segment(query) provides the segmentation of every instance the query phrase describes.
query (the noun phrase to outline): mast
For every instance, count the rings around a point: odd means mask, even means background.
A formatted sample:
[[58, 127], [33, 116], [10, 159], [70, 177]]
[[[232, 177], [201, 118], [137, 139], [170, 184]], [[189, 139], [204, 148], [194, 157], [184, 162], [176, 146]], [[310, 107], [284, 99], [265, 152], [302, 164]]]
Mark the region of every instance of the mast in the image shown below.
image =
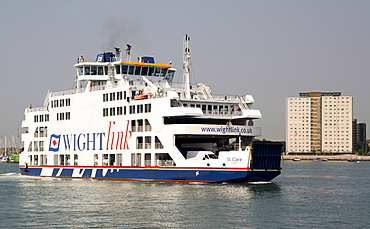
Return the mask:
[[185, 97], [186, 99], [190, 99], [191, 98], [190, 93], [190, 80], [189, 67], [190, 51], [188, 47], [188, 43], [190, 39], [190, 37], [186, 34], [184, 41], [184, 52], [183, 63], [184, 73], [183, 77], [184, 77]]

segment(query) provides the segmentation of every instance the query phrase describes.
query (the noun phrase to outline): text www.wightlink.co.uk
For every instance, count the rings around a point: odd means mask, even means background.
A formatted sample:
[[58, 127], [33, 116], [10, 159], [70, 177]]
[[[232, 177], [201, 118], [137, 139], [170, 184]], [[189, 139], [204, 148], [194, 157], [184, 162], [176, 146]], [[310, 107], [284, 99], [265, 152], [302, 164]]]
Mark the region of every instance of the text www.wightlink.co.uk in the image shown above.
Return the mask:
[[252, 128], [248, 128], [230, 127], [201, 127], [201, 131], [204, 132], [205, 132], [224, 133], [222, 134], [230, 133], [253, 133], [253, 129]]

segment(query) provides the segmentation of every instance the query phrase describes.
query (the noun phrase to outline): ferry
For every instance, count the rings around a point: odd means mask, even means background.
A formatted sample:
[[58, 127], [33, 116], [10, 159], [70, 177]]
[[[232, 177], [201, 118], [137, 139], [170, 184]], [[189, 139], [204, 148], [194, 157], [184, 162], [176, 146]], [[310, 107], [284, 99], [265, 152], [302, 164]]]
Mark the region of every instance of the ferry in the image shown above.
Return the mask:
[[183, 45], [183, 78], [181, 83], [173, 82], [176, 69], [169, 63], [157, 63], [153, 56], [139, 56], [136, 61], [131, 61], [131, 48], [130, 44], [122, 53], [120, 48], [114, 47], [114, 51], [101, 53], [92, 61], [86, 61], [83, 55], [77, 59], [75, 80], [75, 87], [68, 90], [48, 92], [42, 107], [26, 107], [22, 135], [23, 150], [20, 154], [19, 168], [22, 175], [59, 178], [110, 180], [122, 181], [165, 182], [194, 182], [217, 183], [269, 182], [281, 173], [282, 143], [253, 141], [255, 137], [261, 135], [261, 127], [255, 126], [254, 122], [262, 117], [261, 112], [253, 108], [254, 98], [250, 95], [216, 95], [212, 93], [209, 85], [203, 83], [191, 84], [189, 67], [190, 59], [189, 43], [190, 37], [186, 35]]

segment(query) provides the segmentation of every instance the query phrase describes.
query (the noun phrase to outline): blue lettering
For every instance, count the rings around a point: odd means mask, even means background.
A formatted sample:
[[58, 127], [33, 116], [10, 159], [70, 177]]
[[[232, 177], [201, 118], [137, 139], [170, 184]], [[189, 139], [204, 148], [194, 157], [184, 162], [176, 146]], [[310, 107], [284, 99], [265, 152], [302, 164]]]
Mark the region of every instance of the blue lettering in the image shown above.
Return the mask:
[[85, 144], [87, 143], [83, 142], [82, 143], [82, 147], [83, 145], [82, 149], [81, 146], [80, 142], [81, 144], [80, 138], [82, 135], [85, 139], [85, 134], [79, 134], [78, 138], [77, 139], [78, 144], [78, 148], [81, 152], [82, 151], [85, 149]]
[[69, 152], [70, 148], [70, 140], [68, 135], [63, 135], [64, 143], [66, 152], [68, 150]]
[[87, 137], [87, 143], [86, 141], [87, 145], [87, 150], [89, 150], [89, 147], [90, 143], [89, 145], [90, 142], [93, 143], [93, 149], [91, 150], [95, 150], [95, 133], [92, 133], [93, 137], [92, 136], [92, 140], [90, 140], [90, 135], [88, 132]]
[[100, 136], [99, 140], [100, 138], [99, 150], [103, 150], [102, 146], [103, 140], [103, 136], [105, 136], [105, 133], [97, 133], [97, 136]]

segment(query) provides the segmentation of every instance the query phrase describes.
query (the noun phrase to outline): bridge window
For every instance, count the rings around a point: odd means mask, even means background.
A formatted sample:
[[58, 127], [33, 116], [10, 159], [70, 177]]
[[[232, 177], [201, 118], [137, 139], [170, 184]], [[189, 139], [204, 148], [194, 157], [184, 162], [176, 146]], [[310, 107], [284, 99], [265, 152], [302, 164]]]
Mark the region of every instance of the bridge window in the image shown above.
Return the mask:
[[141, 75], [146, 76], [147, 76], [148, 72], [148, 67], [147, 66], [143, 66], [141, 71]]
[[104, 75], [103, 68], [103, 66], [98, 66], [98, 75]]
[[122, 65], [122, 74], [127, 74], [128, 70], [128, 66], [126, 65]]

